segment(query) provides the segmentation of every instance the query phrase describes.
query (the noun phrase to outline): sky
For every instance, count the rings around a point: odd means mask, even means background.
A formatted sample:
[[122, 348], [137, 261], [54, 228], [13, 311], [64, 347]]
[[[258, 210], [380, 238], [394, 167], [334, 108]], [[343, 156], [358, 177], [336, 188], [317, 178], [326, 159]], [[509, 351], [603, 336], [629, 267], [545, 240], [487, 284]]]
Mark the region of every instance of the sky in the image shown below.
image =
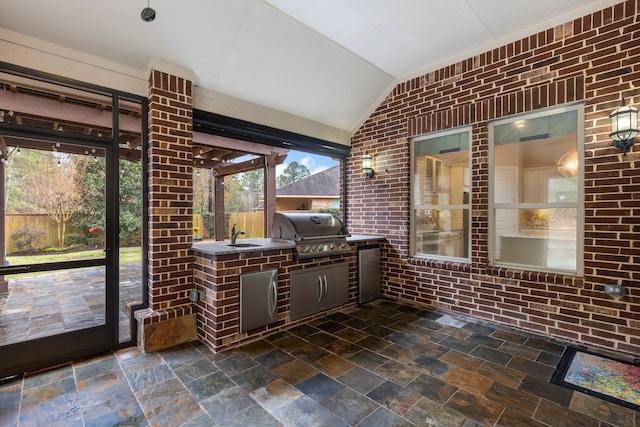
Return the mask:
[[338, 165], [338, 161], [334, 160], [327, 156], [317, 155], [305, 152], [295, 151], [292, 150], [288, 152], [284, 163], [276, 167], [276, 174], [278, 177], [291, 162], [295, 161], [307, 167], [311, 175], [332, 167]]

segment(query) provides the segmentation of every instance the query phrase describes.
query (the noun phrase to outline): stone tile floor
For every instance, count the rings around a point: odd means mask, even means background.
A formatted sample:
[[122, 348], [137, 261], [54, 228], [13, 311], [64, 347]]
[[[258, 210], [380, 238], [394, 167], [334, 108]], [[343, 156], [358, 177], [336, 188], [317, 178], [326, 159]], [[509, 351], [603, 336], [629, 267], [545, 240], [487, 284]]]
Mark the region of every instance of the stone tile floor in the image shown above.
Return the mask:
[[640, 426], [640, 413], [547, 382], [566, 346], [536, 335], [464, 317], [412, 307], [385, 300], [379, 300], [364, 306], [347, 309], [236, 349], [215, 354], [199, 343], [187, 344], [158, 353], [144, 354], [132, 348], [63, 366], [44, 372], [0, 383], [0, 425], [5, 426], [246, 426], [555, 426]]
[[[103, 268], [92, 267], [85, 268], [35, 274], [8, 281], [8, 292], [0, 293], [0, 346], [105, 324], [105, 275]], [[141, 279], [141, 269], [139, 265], [121, 265], [119, 272], [120, 279], [119, 294], [119, 323], [120, 343], [130, 339], [129, 306], [142, 300]]]

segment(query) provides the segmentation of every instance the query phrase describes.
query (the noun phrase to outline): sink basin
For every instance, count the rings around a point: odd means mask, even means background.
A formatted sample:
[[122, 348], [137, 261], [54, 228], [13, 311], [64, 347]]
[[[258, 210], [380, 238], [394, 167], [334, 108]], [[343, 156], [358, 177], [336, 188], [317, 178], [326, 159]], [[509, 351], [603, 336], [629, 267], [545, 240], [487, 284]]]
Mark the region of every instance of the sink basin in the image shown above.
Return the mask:
[[261, 246], [259, 244], [247, 243], [237, 243], [233, 244], [228, 244], [228, 246], [235, 247], [245, 248], [248, 247], [257, 247]]

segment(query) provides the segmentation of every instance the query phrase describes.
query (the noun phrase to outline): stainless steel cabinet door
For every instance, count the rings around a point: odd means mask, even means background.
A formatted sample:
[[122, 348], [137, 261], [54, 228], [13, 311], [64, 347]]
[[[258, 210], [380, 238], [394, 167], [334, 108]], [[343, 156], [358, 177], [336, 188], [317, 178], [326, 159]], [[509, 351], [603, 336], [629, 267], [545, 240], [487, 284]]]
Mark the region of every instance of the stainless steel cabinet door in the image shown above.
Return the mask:
[[348, 299], [348, 268], [346, 263], [342, 263], [333, 266], [324, 273], [324, 275], [326, 282], [326, 288], [323, 309], [327, 309], [339, 306], [347, 303]]
[[336, 265], [317, 267], [291, 272], [291, 310], [290, 315], [292, 320], [316, 313], [322, 310], [345, 304], [348, 300], [348, 267], [346, 263], [336, 264]]
[[249, 331], [267, 325], [276, 321], [277, 317], [278, 290], [277, 287], [277, 269], [273, 269], [240, 275], [240, 332]]
[[291, 273], [290, 312], [291, 321], [314, 313], [320, 310], [324, 296], [324, 282], [321, 275], [314, 269], [296, 271]]

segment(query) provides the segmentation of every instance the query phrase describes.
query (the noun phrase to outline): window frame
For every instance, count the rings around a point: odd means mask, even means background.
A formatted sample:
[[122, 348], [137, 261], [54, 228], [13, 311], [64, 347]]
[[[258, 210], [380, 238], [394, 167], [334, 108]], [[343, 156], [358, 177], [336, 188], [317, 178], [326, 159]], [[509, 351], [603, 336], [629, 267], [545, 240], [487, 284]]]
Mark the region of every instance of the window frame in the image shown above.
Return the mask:
[[[488, 122], [488, 206], [488, 260], [490, 266], [548, 273], [580, 276], [584, 275], [584, 187], [585, 183], [584, 170], [584, 128], [585, 124], [584, 109], [584, 104], [580, 102], [542, 109], [532, 112], [514, 115], [494, 120]], [[576, 202], [545, 202], [527, 203], [518, 201], [517, 203], [495, 203], [495, 148], [494, 139], [496, 127], [522, 120], [534, 119], [563, 113], [576, 110], [577, 121], [576, 146], [578, 153], [578, 173], [577, 177], [578, 191]], [[496, 260], [496, 209], [502, 209], [544, 209], [571, 208], [576, 208], [576, 270], [547, 267], [541, 265], [521, 264]], [[518, 174], [518, 180], [522, 179]]]
[[[471, 252], [472, 244], [471, 239], [472, 233], [471, 226], [472, 222], [471, 215], [472, 210], [471, 205], [473, 186], [471, 181], [472, 153], [472, 126], [463, 126], [416, 136], [410, 138], [410, 240], [410, 256], [412, 257], [442, 261], [450, 261], [469, 264], [471, 261]], [[463, 133], [467, 133], [469, 142], [468, 151], [468, 161], [467, 168], [469, 174], [468, 195], [468, 203], [464, 204], [456, 204], [416, 205], [415, 196], [416, 187], [415, 178], [415, 166], [416, 144], [428, 140]], [[467, 216], [466, 257], [459, 257], [431, 254], [424, 253], [417, 250], [417, 227], [415, 215], [417, 209], [450, 210], [467, 210], [468, 214]], [[463, 243], [465, 239], [463, 234]]]

